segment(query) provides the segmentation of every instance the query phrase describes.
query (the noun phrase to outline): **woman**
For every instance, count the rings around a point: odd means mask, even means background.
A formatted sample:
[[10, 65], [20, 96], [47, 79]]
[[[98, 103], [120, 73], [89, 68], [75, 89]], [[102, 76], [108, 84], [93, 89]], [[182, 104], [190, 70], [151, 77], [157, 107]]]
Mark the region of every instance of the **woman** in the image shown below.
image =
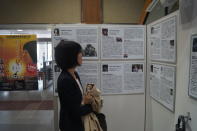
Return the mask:
[[83, 89], [81, 85], [80, 79], [76, 71], [75, 72], [76, 67], [81, 65], [82, 63], [82, 50], [81, 46], [77, 43], [72, 41], [63, 41], [63, 40], [56, 46], [55, 51], [55, 59], [57, 64], [62, 70], [57, 82], [57, 86], [60, 103], [60, 115], [59, 126], [61, 131], [84, 131], [84, 128], [82, 120], [82, 116], [86, 115], [92, 112], [92, 108], [90, 104], [93, 98], [89, 95], [83, 96]]

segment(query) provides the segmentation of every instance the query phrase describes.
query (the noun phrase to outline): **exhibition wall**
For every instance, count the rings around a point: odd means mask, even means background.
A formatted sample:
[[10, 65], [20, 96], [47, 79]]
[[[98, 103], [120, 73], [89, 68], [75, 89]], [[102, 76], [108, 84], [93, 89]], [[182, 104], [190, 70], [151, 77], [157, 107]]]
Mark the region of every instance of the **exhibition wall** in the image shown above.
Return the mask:
[[[162, 21], [162, 20], [174, 15], [177, 13], [178, 18], [177, 21], [177, 59], [175, 67], [176, 67], [176, 89], [175, 104], [174, 111], [172, 111], [165, 107], [162, 103], [157, 101], [157, 100], [150, 96], [146, 99], [147, 104], [146, 117], [146, 131], [173, 131], [175, 130], [175, 126], [177, 123], [178, 118], [180, 115], [187, 116], [189, 111], [191, 119], [186, 125], [186, 131], [196, 131], [197, 129], [196, 120], [197, 122], [197, 113], [196, 115], [197, 105], [196, 98], [189, 96], [189, 91], [191, 90], [187, 88], [189, 88], [190, 78], [196, 76], [196, 75], [193, 70], [190, 75], [190, 69], [196, 69], [195, 62], [189, 63], [192, 61], [190, 60], [192, 49], [191, 50], [192, 40], [192, 36], [196, 34], [197, 34], [197, 18], [196, 13], [197, 1], [193, 0], [187, 1], [181, 0], [180, 3], [180, 11], [171, 14], [168, 16], [164, 17], [154, 22]], [[150, 84], [149, 82], [147, 85], [147, 95], [150, 95]], [[150, 76], [147, 75], [147, 77], [148, 83], [150, 78]], [[148, 65], [150, 65], [151, 60], [148, 60]], [[196, 82], [192, 80], [193, 84]], [[194, 87], [193, 88], [193, 90], [197, 90]], [[190, 64], [193, 64], [192, 68]], [[150, 70], [149, 70], [147, 74], [149, 74]], [[192, 43], [195, 44], [195, 42]]]
[[[176, 101], [175, 116], [175, 120], [174, 125], [177, 121], [177, 119], [179, 115], [187, 115], [187, 112], [190, 112], [191, 120], [190, 122], [189, 120], [189, 124], [187, 127], [187, 131], [196, 131], [197, 129], [197, 112], [196, 114], [197, 108], [197, 99], [188, 96], [188, 88], [190, 81], [189, 83], [192, 74], [189, 73], [191, 68], [192, 68], [190, 64], [190, 54], [192, 50], [191, 48], [192, 42], [192, 35], [193, 35], [197, 34], [197, 13], [196, 15], [197, 9], [197, 2], [196, 0], [184, 1], [186, 0], [181, 0], [180, 3], [180, 18], [178, 36], [178, 48], [177, 75], [177, 92]], [[196, 71], [193, 71], [194, 76], [196, 75]], [[196, 65], [192, 67], [196, 68]], [[188, 2], [190, 3], [185, 3]]]

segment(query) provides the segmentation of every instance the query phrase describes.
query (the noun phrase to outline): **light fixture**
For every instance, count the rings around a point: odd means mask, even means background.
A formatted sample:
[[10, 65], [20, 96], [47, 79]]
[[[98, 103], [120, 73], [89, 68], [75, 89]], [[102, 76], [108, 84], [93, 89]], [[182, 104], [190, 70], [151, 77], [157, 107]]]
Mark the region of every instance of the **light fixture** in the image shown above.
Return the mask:
[[16, 30], [19, 32], [20, 32], [24, 31], [21, 29]]

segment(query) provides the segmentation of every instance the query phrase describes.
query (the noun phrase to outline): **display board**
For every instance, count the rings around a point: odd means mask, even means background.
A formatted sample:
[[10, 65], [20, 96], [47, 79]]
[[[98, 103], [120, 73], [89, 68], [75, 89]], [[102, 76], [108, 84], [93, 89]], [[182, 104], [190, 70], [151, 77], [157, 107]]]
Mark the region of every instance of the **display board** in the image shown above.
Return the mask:
[[104, 95], [105, 94], [120, 94], [139, 93], [143, 93], [144, 91], [144, 84], [145, 78], [144, 69], [144, 63], [140, 62], [123, 62], [119, 61], [113, 62], [110, 61], [106, 62], [102, 62], [101, 67], [101, 89]]
[[197, 99], [197, 33], [196, 35], [192, 35], [191, 40], [191, 48], [190, 63], [190, 70], [189, 79], [190, 77], [189, 86], [188, 92], [189, 96], [190, 96]]
[[177, 23], [176, 20], [176, 16], [174, 16], [169, 18], [168, 18], [158, 22], [154, 22], [153, 24], [150, 24], [149, 40], [150, 48], [150, 56], [152, 61], [157, 61], [173, 63], [175, 64], [176, 62], [176, 32], [176, 27]]
[[96, 26], [88, 26], [83, 25], [79, 26], [59, 26], [55, 27], [52, 31], [52, 37], [53, 45], [55, 48], [57, 44], [62, 40], [69, 40], [78, 42], [82, 46], [83, 58], [86, 59], [97, 59], [99, 58], [98, 41], [98, 27]]
[[169, 109], [169, 110], [174, 111], [175, 94], [176, 80], [176, 70], [174, 66], [170, 66], [155, 64], [151, 64], [150, 70], [150, 95], [156, 100], [162, 104]]
[[37, 66], [37, 44], [36, 39], [37, 41], [36, 35], [0, 35], [0, 90], [6, 90], [10, 91], [15, 90], [37, 90], [38, 88]]
[[144, 59], [145, 57], [145, 33], [145, 26], [122, 26], [104, 25], [102, 26], [101, 27], [101, 55], [101, 59]]
[[148, 25], [147, 26], [148, 57], [148, 61], [150, 61], [148, 65], [146, 66], [150, 67], [149, 72], [148, 70], [150, 77], [150, 96], [155, 100], [160, 103], [166, 108], [173, 112], [174, 112], [175, 101], [176, 91], [176, 73], [177, 51], [177, 13], [174, 13], [174, 14], [164, 17]]
[[[53, 50], [61, 40], [71, 40], [80, 43], [83, 49], [83, 58], [84, 60], [82, 66], [78, 67], [77, 70], [80, 76], [83, 87], [85, 87], [87, 83], [94, 83], [97, 87], [101, 89], [103, 94], [125, 94], [140, 93], [144, 93], [145, 83], [145, 71], [144, 71], [146, 63], [145, 55], [145, 51], [146, 43], [145, 45], [146, 37], [145, 39], [146, 33], [145, 26], [142, 26], [136, 25], [137, 26], [123, 25], [65, 25], [65, 26], [61, 25], [62, 26], [55, 26], [52, 31]], [[56, 82], [60, 72], [55, 70], [57, 67], [54, 60], [54, 85], [56, 90], [57, 86]], [[53, 51], [53, 61], [54, 59], [54, 49]], [[105, 70], [107, 64], [108, 71]], [[56, 96], [58, 91], [55, 91]], [[113, 38], [113, 42], [111, 41]], [[120, 83], [117, 81], [121, 81]], [[118, 82], [118, 84], [115, 83]]]

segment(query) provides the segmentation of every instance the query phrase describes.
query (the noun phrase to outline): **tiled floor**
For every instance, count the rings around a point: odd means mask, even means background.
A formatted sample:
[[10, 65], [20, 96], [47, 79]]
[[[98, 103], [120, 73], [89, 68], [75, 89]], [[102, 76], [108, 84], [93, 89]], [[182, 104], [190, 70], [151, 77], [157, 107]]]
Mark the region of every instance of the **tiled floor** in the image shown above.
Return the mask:
[[[7, 91], [0, 91], [0, 110], [0, 122], [0, 131], [54, 131], [54, 112], [51, 105], [53, 98], [53, 90], [52, 86], [44, 90], [43, 90], [42, 86], [40, 86], [38, 91], [13, 91], [9, 92]], [[6, 109], [6, 106], [2, 109], [1, 107], [6, 105], [4, 104], [8, 105], [9, 101], [11, 103], [9, 107], [10, 110]], [[40, 108], [40, 107], [44, 107], [45, 108]], [[24, 105], [24, 108], [20, 108], [23, 107]], [[15, 104], [12, 103], [17, 103]], [[49, 107], [50, 109], [47, 108]]]
[[43, 111], [37, 110], [34, 110], [30, 111], [0, 111], [0, 130], [3, 131], [54, 131], [53, 111], [51, 110], [41, 110]]

